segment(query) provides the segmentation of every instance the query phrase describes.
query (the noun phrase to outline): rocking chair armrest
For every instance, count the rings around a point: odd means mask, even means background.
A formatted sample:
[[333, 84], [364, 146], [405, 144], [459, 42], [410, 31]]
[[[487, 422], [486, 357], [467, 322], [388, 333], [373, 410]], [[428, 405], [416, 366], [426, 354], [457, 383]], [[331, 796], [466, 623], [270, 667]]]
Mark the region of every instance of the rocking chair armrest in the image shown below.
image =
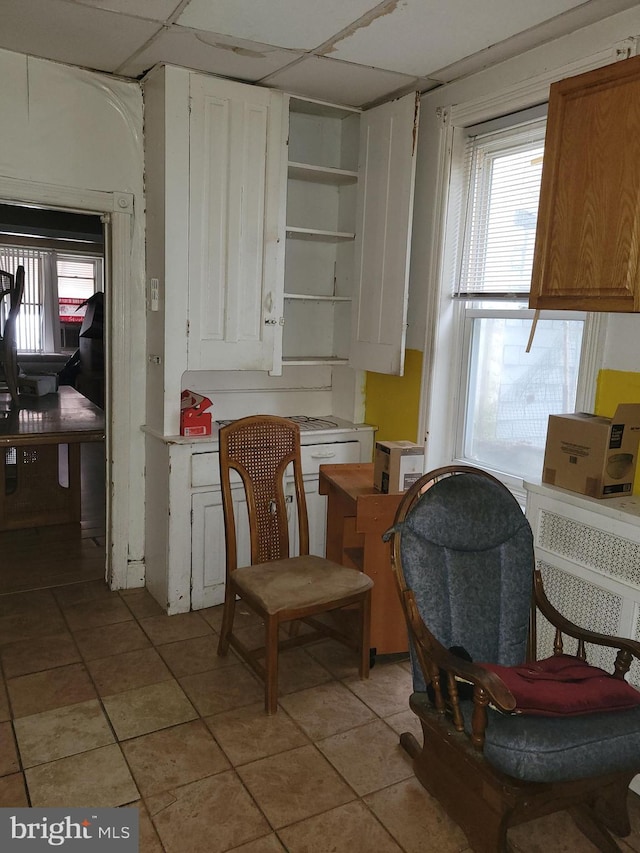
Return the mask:
[[455, 655], [443, 646], [432, 649], [432, 657], [440, 668], [474, 685], [474, 703], [476, 699], [475, 692], [479, 688], [487, 695], [489, 703], [494, 705], [500, 710], [507, 712], [513, 711], [516, 707], [516, 701], [512, 693], [499, 676], [477, 664], [463, 659]]
[[510, 711], [516, 708], [516, 701], [511, 692], [497, 675], [454, 654], [439, 642], [426, 626], [417, 608], [413, 592], [405, 588], [401, 597], [408, 623], [410, 634], [416, 647], [416, 653], [425, 677], [430, 678], [440, 669], [474, 684], [474, 695], [478, 686], [487, 696], [490, 702], [503, 711]]
[[640, 642], [627, 638], [604, 634], [587, 629], [577, 625], [565, 617], [554, 607], [546, 596], [540, 571], [536, 569], [534, 575], [534, 583], [536, 604], [541, 613], [553, 626], [569, 636], [584, 642], [589, 642], [594, 644], [618, 649], [640, 659]]

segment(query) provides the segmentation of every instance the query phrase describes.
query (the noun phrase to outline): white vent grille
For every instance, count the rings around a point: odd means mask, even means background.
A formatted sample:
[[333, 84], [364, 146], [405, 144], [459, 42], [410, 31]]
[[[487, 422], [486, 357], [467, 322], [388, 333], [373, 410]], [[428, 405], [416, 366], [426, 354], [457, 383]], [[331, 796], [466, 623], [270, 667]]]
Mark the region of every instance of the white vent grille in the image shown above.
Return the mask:
[[[623, 601], [621, 597], [541, 561], [536, 562], [542, 574], [546, 594], [550, 601], [565, 617], [579, 626], [610, 635], [617, 635]], [[552, 654], [555, 630], [548, 621], [538, 613], [537, 632], [537, 652], [539, 660]], [[586, 649], [588, 662], [612, 673], [616, 655], [615, 650], [588, 643]], [[575, 654], [577, 650], [577, 640], [564, 636], [564, 653]], [[640, 671], [635, 665], [631, 670], [633, 683], [640, 683]]]
[[634, 585], [640, 586], [640, 544], [571, 519], [543, 510], [540, 515], [540, 527], [538, 533], [538, 546], [548, 551], [610, 576]]

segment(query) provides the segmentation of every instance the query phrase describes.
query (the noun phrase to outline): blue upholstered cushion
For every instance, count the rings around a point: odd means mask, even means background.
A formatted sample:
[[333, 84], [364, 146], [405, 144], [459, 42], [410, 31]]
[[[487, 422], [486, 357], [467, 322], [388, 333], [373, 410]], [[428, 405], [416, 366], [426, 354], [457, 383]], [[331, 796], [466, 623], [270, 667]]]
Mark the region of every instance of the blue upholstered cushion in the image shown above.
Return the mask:
[[[566, 781], [620, 771], [637, 769], [640, 750], [640, 707], [628, 710], [615, 711], [572, 717], [536, 717], [520, 715], [504, 715], [490, 709], [483, 756], [496, 768], [508, 775], [524, 781], [541, 782]], [[428, 713], [435, 713], [426, 693], [412, 695], [412, 705], [417, 709], [421, 707]], [[461, 706], [467, 731], [471, 730], [472, 702], [462, 702]]]
[[[523, 663], [525, 656], [533, 566], [533, 550], [531, 529], [519, 505], [509, 492], [498, 484], [478, 475], [462, 474], [439, 481], [426, 492], [408, 515], [401, 529], [402, 568], [408, 585], [414, 592], [418, 608], [426, 625], [445, 647], [463, 646], [473, 659], [508, 665]], [[423, 676], [412, 654], [415, 691], [426, 690]]]

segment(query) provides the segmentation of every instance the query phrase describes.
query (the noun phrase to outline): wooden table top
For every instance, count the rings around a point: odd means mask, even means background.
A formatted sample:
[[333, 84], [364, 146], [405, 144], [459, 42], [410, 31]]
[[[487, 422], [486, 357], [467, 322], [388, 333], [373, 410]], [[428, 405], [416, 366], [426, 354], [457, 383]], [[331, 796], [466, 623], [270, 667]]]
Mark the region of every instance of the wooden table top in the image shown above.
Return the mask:
[[0, 393], [0, 446], [16, 446], [20, 445], [70, 443], [105, 440], [105, 420], [104, 411], [70, 386], [61, 386], [57, 392], [40, 397], [20, 396], [20, 408], [12, 406], [9, 394]]

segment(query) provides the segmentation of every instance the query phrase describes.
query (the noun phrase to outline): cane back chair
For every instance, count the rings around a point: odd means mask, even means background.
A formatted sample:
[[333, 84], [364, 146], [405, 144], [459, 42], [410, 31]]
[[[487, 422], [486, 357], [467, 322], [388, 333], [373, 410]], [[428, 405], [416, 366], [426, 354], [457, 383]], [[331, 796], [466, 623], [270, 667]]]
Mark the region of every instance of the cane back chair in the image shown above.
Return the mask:
[[[278, 657], [281, 650], [313, 641], [322, 636], [332, 636], [357, 652], [360, 678], [368, 678], [370, 662], [370, 601], [371, 579], [363, 573], [309, 553], [308, 520], [302, 472], [299, 426], [290, 420], [275, 416], [259, 415], [238, 419], [220, 429], [220, 466], [226, 546], [226, 583], [223, 619], [217, 654], [225, 655], [230, 645], [265, 682], [265, 710], [270, 714], [277, 712], [278, 690]], [[251, 650], [233, 630], [236, 597], [240, 599], [262, 618], [265, 630], [265, 646]], [[238, 566], [238, 520], [235, 516], [231, 472], [238, 474], [243, 484], [248, 514], [251, 558], [248, 566]], [[290, 555], [290, 534], [287, 510], [287, 484], [293, 484], [299, 544], [297, 556]], [[337, 621], [315, 618], [341, 609], [344, 619]], [[281, 637], [281, 625], [291, 623], [288, 636]], [[307, 623], [311, 630], [299, 632], [300, 622]]]

